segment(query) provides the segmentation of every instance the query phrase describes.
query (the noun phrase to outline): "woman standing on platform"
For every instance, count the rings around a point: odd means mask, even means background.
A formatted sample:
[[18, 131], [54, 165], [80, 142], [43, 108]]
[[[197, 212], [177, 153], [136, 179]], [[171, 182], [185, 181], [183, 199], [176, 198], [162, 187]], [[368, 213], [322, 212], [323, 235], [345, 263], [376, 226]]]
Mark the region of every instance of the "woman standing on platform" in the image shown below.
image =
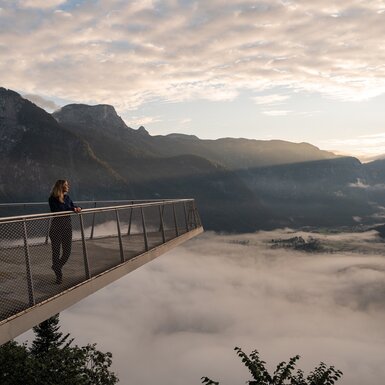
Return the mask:
[[[56, 276], [56, 283], [62, 283], [62, 268], [69, 258], [71, 253], [72, 239], [72, 228], [71, 219], [69, 215], [54, 217], [52, 220], [49, 235], [51, 240], [52, 250], [52, 268]], [[69, 184], [67, 180], [57, 180], [52, 189], [49, 199], [49, 205], [52, 212], [73, 211], [79, 213], [82, 209], [75, 205], [68, 194], [69, 188]], [[62, 255], [60, 259], [60, 250], [62, 247]]]

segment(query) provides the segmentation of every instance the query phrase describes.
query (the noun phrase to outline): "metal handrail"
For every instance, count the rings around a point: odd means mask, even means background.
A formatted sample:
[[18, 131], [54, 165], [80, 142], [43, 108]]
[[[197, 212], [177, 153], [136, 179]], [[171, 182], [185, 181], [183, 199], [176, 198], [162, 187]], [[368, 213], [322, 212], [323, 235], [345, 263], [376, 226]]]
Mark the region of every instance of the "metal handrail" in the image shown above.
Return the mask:
[[[135, 201], [136, 202], [161, 202], [171, 200], [176, 200], [171, 198], [166, 198], [168, 199], [156, 199], [134, 200], [130, 199], [122, 200], [89, 200], [75, 201], [79, 204], [105, 203], [124, 202], [132, 202], [133, 205]], [[0, 208], [5, 207], [10, 207], [31, 206], [48, 205], [48, 202], [43, 201], [41, 202], [16, 202], [4, 203], [0, 203]]]
[[[154, 200], [150, 202], [144, 203], [139, 203], [123, 205], [95, 208], [82, 209], [82, 211], [78, 213], [74, 213], [73, 211], [67, 211], [51, 213], [30, 214], [24, 215], [6, 217], [0, 218], [0, 223], [8, 223], [21, 221], [26, 220], [46, 218], [48, 217], [51, 218], [60, 216], [75, 215], [81, 215], [82, 213], [97, 212], [111, 211], [112, 209], [135, 208], [158, 206], [161, 204], [166, 205], [183, 202], [193, 202], [195, 199], [168, 199], [166, 200]], [[81, 203], [80, 201], [76, 203]]]

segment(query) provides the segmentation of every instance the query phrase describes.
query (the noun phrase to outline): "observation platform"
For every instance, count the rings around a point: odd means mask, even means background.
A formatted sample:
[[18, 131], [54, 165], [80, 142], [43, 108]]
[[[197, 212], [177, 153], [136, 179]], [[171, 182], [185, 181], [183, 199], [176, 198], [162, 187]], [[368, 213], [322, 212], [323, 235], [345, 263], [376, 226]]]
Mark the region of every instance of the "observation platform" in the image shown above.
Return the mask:
[[[4, 217], [4, 213], [48, 211], [48, 203], [0, 204], [0, 344], [7, 342], [41, 322], [84, 298], [191, 238], [203, 232], [200, 218], [193, 199], [177, 199], [157, 201], [89, 201], [77, 202], [83, 209], [79, 214], [71, 212], [9, 216]], [[56, 276], [52, 268], [52, 233], [68, 232], [68, 224], [72, 236], [70, 257], [62, 269], [63, 276], [62, 283], [56, 283]]]

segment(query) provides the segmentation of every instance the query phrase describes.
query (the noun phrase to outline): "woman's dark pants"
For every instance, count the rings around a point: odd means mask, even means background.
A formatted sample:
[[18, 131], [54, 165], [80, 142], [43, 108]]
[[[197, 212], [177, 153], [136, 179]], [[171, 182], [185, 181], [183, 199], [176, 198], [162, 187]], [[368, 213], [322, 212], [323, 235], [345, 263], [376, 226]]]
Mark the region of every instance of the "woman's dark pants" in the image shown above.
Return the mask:
[[[52, 252], [52, 268], [56, 274], [56, 275], [61, 274], [61, 270], [70, 257], [72, 244], [72, 229], [71, 222], [69, 217], [59, 217], [53, 219], [52, 222], [49, 234], [51, 240]], [[62, 248], [62, 254], [60, 258], [60, 252]]]

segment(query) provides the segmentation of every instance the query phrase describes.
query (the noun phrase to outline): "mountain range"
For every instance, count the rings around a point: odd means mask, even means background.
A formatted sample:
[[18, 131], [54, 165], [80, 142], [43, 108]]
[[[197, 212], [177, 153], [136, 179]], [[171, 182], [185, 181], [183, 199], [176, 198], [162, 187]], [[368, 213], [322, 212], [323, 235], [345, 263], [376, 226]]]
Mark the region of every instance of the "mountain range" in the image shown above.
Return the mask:
[[127, 126], [111, 105], [99, 105], [69, 104], [51, 115], [14, 91], [0, 88], [0, 202], [40, 201], [46, 200], [51, 186], [56, 179], [70, 179], [72, 199], [146, 199], [192, 197], [196, 199], [205, 228], [222, 231], [253, 231], [259, 229], [286, 226], [350, 226], [360, 223], [374, 223], [381, 220], [385, 186], [385, 159], [364, 164], [354, 157], [340, 157], [306, 143], [294, 143], [278, 140], [267, 141], [229, 138], [202, 140], [192, 135], [174, 134], [163, 136], [151, 136], [143, 126], [136, 130]]

